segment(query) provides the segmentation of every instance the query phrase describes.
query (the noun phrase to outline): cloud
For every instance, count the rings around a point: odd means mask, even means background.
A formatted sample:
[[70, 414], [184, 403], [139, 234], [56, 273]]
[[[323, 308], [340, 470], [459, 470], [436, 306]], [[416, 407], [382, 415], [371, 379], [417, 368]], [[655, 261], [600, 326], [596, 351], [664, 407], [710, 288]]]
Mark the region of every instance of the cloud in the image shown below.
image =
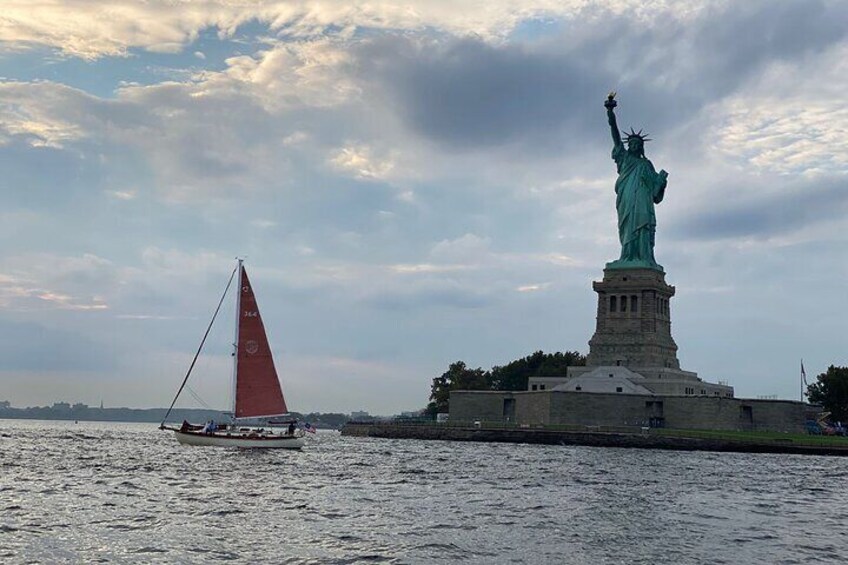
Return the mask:
[[845, 38], [847, 29], [838, 22], [848, 14], [844, 5], [820, 1], [809, 2], [797, 0], [775, 4], [765, 1], [749, 2], [742, 6], [735, 6], [723, 14], [705, 20], [703, 25], [696, 27], [693, 36], [693, 47], [699, 56], [699, 72], [704, 72], [719, 81], [718, 88], [726, 89], [736, 84], [740, 76], [749, 76], [752, 69], [765, 66], [781, 60], [799, 60], [811, 53], [820, 52]]
[[716, 133], [715, 146], [730, 157], [743, 161], [745, 165], [764, 171], [782, 173], [829, 173], [848, 170], [848, 141], [837, 124], [848, 121], [848, 112], [838, 100], [831, 100], [829, 104], [815, 105], [808, 100], [785, 101], [759, 99], [755, 104], [750, 101], [736, 105], [726, 118], [726, 125]]
[[[680, 237], [696, 239], [718, 239], [752, 237], [763, 239], [788, 234], [811, 225], [819, 225], [831, 221], [844, 219], [848, 211], [848, 179], [843, 176], [795, 181], [781, 187], [781, 191], [776, 194], [767, 192], [763, 194], [749, 193], [731, 202], [718, 202], [712, 207], [680, 219], [671, 229], [671, 237]], [[771, 176], [765, 179], [765, 183], [782, 183], [780, 177]]]
[[176, 316], [164, 316], [160, 315], [140, 314], [124, 314], [116, 316], [117, 319], [126, 320], [143, 320], [166, 321], [172, 320], [193, 319], [191, 318]]
[[0, 81], [1, 124], [0, 135], [8, 140], [18, 137], [26, 139], [29, 145], [35, 147], [64, 148], [73, 142], [105, 136], [122, 141], [119, 134], [131, 130], [138, 132], [150, 116], [149, 110], [128, 102], [105, 100], [59, 83], [43, 81], [30, 82]]
[[[619, 125], [654, 128], [672, 127], [763, 74], [777, 62], [804, 61], [807, 56], [824, 52], [844, 39], [846, 30], [834, 23], [848, 16], [848, 10], [830, 4], [789, 2], [769, 10], [759, 3], [749, 3], [739, 12], [715, 6], [691, 19], [668, 19], [660, 26], [635, 19], [631, 12], [613, 13], [582, 21], [580, 30], [568, 27], [554, 40], [532, 43], [492, 43], [476, 37], [413, 38], [405, 36], [387, 36], [356, 45], [372, 82], [369, 97], [388, 97], [387, 101], [414, 131], [436, 142], [467, 150], [518, 144], [522, 155], [548, 151], [551, 146], [563, 148], [577, 147], [584, 138], [597, 139], [598, 123], [603, 119], [602, 98], [607, 89], [617, 88], [621, 94]], [[599, 117], [579, 109], [595, 108]], [[647, 123], [633, 123], [634, 117]]]
[[416, 264], [401, 264], [393, 265], [389, 268], [394, 272], [401, 274], [439, 273], [443, 273], [470, 269], [473, 266], [453, 264], [442, 265], [429, 263], [418, 263]]
[[456, 263], [475, 263], [486, 259], [490, 252], [491, 240], [485, 237], [481, 237], [472, 233], [467, 233], [456, 239], [440, 241], [434, 245], [430, 251], [430, 256], [436, 259]]
[[374, 387], [389, 386], [393, 391], [409, 398], [404, 405], [417, 408], [422, 402], [413, 399], [418, 395], [416, 383], [418, 372], [406, 365], [384, 360], [339, 355], [325, 356], [307, 356], [288, 357], [281, 369], [285, 374], [299, 375], [303, 378], [286, 380], [284, 375], [283, 389], [290, 407], [300, 412], [325, 411], [334, 410], [344, 412], [365, 408], [375, 413], [390, 414], [399, 411], [396, 406], [389, 406], [378, 401], [370, 391]]
[[137, 192], [133, 190], [118, 191], [117, 190], [113, 191], [107, 191], [107, 194], [116, 199], [125, 201], [134, 200], [137, 196]]
[[424, 308], [476, 309], [491, 305], [496, 300], [496, 296], [484, 289], [467, 285], [455, 280], [434, 278], [415, 281], [410, 284], [389, 289], [385, 288], [378, 292], [371, 293], [365, 300], [368, 305], [381, 309], [409, 311]]
[[350, 145], [337, 151], [329, 160], [330, 164], [339, 170], [351, 173], [357, 179], [383, 179], [388, 177], [396, 165], [391, 157], [378, 158], [373, 155], [371, 147], [359, 145]]
[[[0, 97], [5, 107], [0, 135], [6, 144], [14, 137], [24, 137], [30, 146], [35, 147], [62, 148], [67, 141], [80, 139], [85, 134], [79, 119], [84, 114], [80, 109], [93, 99], [66, 87], [58, 85], [29, 84], [12, 82], [0, 82]], [[62, 112], [51, 111], [51, 106], [58, 106], [62, 108]]]
[[[46, 45], [57, 49], [68, 55], [89, 59], [107, 56], [127, 56], [134, 47], [160, 53], [179, 52], [196, 39], [201, 30], [214, 27], [222, 37], [233, 36], [241, 25], [258, 20], [280, 35], [297, 38], [308, 38], [333, 32], [346, 37], [358, 29], [425, 31], [429, 29], [440, 29], [456, 35], [476, 35], [491, 41], [501, 40], [523, 21], [556, 17], [575, 17], [586, 9], [583, 0], [524, 2], [520, 8], [506, 0], [469, 0], [459, 4], [448, 0], [418, 0], [402, 5], [382, 0], [365, 3], [354, 3], [343, 0], [280, 2], [273, 0], [261, 0], [249, 3], [232, 0], [208, 0], [202, 3], [185, 1], [155, 0], [141, 3], [130, 0], [74, 0], [32, 3], [28, 0], [5, 0], [4, 17], [0, 24], [0, 41], [19, 48], [35, 45]], [[702, 10], [697, 2], [676, 2], [672, 12], [663, 0], [614, 0], [594, 10], [614, 14], [628, 13], [640, 23], [646, 23], [660, 11], [675, 17], [691, 17]]]
[[0, 318], [0, 335], [5, 336], [0, 342], [0, 372], [15, 371], [42, 371], [59, 372], [109, 370], [116, 366], [115, 352], [105, 343], [74, 331], [55, 328], [33, 322], [17, 321]]
[[207, 96], [243, 86], [247, 86], [251, 95], [261, 102], [262, 106], [270, 112], [292, 106], [322, 107], [336, 105], [359, 96], [359, 88], [350, 78], [351, 68], [355, 63], [344, 44], [332, 40], [316, 39], [290, 43], [279, 41], [273, 42], [272, 48], [259, 51], [254, 55], [244, 55], [227, 59], [227, 68], [225, 73], [202, 73], [194, 96]]
[[21, 46], [41, 44], [57, 48], [69, 55], [90, 59], [105, 56], [125, 56], [130, 47], [138, 46], [154, 52], [174, 52], [192, 40], [200, 29], [213, 24], [225, 30], [234, 28], [240, 21], [228, 18], [226, 14], [197, 4], [158, 1], [147, 3], [113, 1], [107, 3], [82, 0], [71, 0], [67, 2], [42, 2], [35, 4], [26, 0], [8, 0], [4, 5], [4, 17], [0, 26], [0, 41]]
[[576, 105], [603, 91], [613, 80], [607, 72], [591, 72], [584, 64], [563, 54], [537, 53], [515, 45], [490, 45], [474, 39], [440, 42], [420, 42], [399, 38], [386, 38], [361, 47], [369, 59], [369, 68], [380, 81], [378, 89], [386, 91], [401, 117], [417, 132], [434, 140], [457, 147], [499, 146], [535, 133], [558, 131], [584, 116], [571, 110]]
[[[535, 43], [496, 42], [481, 38], [419, 35], [326, 36], [270, 40], [256, 53], [228, 58], [222, 70], [198, 72], [185, 81], [120, 87], [114, 100], [101, 99], [56, 83], [3, 83], [0, 92], [6, 111], [1, 112], [7, 138], [27, 138], [30, 145], [84, 151], [83, 144], [96, 142], [105, 155], [121, 160], [130, 151], [141, 156], [159, 197], [178, 204], [265, 191], [288, 191], [299, 185], [328, 184], [314, 178], [327, 162], [340, 174], [358, 179], [439, 183], [457, 171], [468, 172], [478, 165], [477, 178], [523, 174], [508, 166], [525, 168], [528, 159], [540, 164], [540, 176], [555, 173], [546, 167], [565, 152], [576, 158], [607, 143], [600, 100], [611, 85], [622, 83], [621, 125], [633, 124], [650, 128], [684, 127], [700, 111], [768, 70], [773, 63], [753, 44], [751, 55], [730, 70], [731, 46], [721, 40], [743, 20], [769, 36], [780, 35], [793, 11], [783, 7], [759, 21], [756, 10], [735, 15], [715, 8], [668, 20], [668, 31], [631, 25], [647, 13], [628, 4], [585, 21], [588, 31], [563, 30], [556, 40]], [[751, 115], [746, 98], [727, 105], [727, 127], [715, 133], [722, 151], [747, 157], [760, 167], [779, 160], [786, 167], [832, 170], [844, 165], [837, 152], [827, 152], [836, 130], [827, 127], [825, 110], [807, 109], [804, 120], [789, 121], [798, 106], [786, 106], [780, 129], [788, 132], [781, 143], [767, 152], [756, 152], [756, 130], [768, 126], [772, 114]], [[799, 21], [810, 30], [822, 30], [815, 38], [792, 35], [793, 50], [777, 50], [780, 60], [803, 60], [806, 53], [825, 50], [841, 37], [830, 25], [834, 8], [816, 8]], [[397, 203], [418, 203], [418, 187], [400, 186], [390, 194]], [[640, 73], [625, 73], [632, 65], [661, 67], [662, 77], [647, 67]], [[533, 9], [509, 16], [527, 18]], [[596, 108], [595, 114], [575, 109]], [[662, 76], [680, 77], [671, 83]], [[627, 49], [643, 43], [644, 49]]]
[[[343, 104], [356, 97], [356, 90], [342, 68], [349, 57], [343, 48], [322, 39], [307, 43], [285, 44], [279, 43], [254, 55], [229, 58], [223, 71], [205, 71], [181, 82], [168, 81], [153, 85], [125, 85], [117, 90], [115, 99], [103, 99], [56, 82], [0, 82], [0, 143], [24, 142], [27, 146], [64, 150], [75, 155], [99, 151], [97, 164], [106, 168], [112, 166], [104, 157], [118, 161], [137, 155], [143, 158], [147, 173], [157, 178], [157, 195], [177, 203], [252, 191], [260, 187], [279, 186], [288, 175], [281, 174], [287, 163], [286, 155], [312, 151], [315, 155], [302, 161], [323, 163], [327, 147], [309, 148], [310, 132], [297, 127], [293, 117], [305, 108], [326, 107]], [[345, 147], [337, 159], [343, 170], [364, 163], [369, 149]], [[373, 177], [385, 174], [393, 167], [391, 156], [357, 169], [357, 174]], [[326, 118], [305, 120], [320, 131]], [[128, 175], [124, 182], [138, 184], [138, 179]], [[328, 144], [342, 141], [326, 140]]]
[[550, 286], [551, 282], [547, 282], [543, 283], [529, 284], [518, 286], [515, 290], [520, 293], [535, 292], [544, 290]]
[[104, 310], [109, 308], [107, 301], [104, 297], [114, 281], [111, 262], [91, 254], [86, 254], [80, 257], [65, 257], [48, 254], [36, 254], [9, 258], [8, 265], [15, 265], [5, 273], [0, 273], [0, 304], [7, 310], [27, 311], [51, 309], [88, 311]]

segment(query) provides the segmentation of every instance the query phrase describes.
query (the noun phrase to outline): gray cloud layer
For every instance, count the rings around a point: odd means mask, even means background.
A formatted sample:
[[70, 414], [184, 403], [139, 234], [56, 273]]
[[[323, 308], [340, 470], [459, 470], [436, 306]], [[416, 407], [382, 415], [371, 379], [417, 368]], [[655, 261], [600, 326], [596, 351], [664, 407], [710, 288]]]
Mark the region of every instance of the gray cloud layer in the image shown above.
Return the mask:
[[[794, 182], [778, 195], [759, 195], [740, 190], [744, 196], [735, 202], [718, 202], [716, 208], [694, 214], [675, 224], [670, 231], [671, 236], [708, 240], [751, 236], [761, 238], [790, 233], [808, 225], [816, 225], [845, 217], [848, 212], [848, 179], [843, 177]], [[786, 179], [772, 178], [772, 182], [779, 182]]]
[[650, 117], [652, 128], [665, 128], [689, 119], [707, 104], [714, 104], [779, 61], [799, 61], [845, 39], [846, 28], [839, 23], [848, 19], [848, 5], [818, 2], [751, 3], [690, 23], [672, 20], [647, 26], [620, 17], [588, 22], [573, 22], [559, 37], [532, 45], [514, 44], [494, 45], [474, 38], [418, 40], [404, 36], [377, 39], [360, 48], [363, 74], [376, 81], [375, 93], [388, 93], [400, 116], [421, 135], [461, 150], [524, 141], [526, 153], [550, 152], [552, 143], [566, 146], [597, 136], [599, 117], [585, 109], [597, 109], [606, 90], [618, 88], [624, 102], [624, 123]]

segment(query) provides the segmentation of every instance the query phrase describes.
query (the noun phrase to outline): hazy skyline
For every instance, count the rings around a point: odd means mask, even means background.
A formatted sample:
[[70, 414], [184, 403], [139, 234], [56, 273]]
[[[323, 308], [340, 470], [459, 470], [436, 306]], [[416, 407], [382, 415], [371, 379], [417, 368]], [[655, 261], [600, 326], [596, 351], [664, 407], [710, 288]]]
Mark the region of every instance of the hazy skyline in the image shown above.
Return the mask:
[[[650, 131], [646, 152], [657, 168], [669, 170], [669, 185], [658, 215], [656, 258], [677, 290], [671, 309], [682, 368], [734, 385], [738, 396], [774, 395], [798, 400], [800, 357], [810, 379], [830, 365], [847, 363], [848, 127], [848, 4], [834, 1], [745, 2], [585, 1], [478, 1], [348, 2], [67, 0], [55, 3], [5, 0], [0, 29], [0, 398], [20, 407], [66, 401], [134, 407], [167, 406], [180, 383], [237, 256], [245, 255], [290, 409], [302, 412], [367, 410], [387, 414], [425, 406], [431, 380], [456, 360], [488, 368], [540, 350], [588, 350], [597, 300], [590, 281], [600, 280], [604, 263], [618, 257], [613, 164], [603, 102], [609, 90], [618, 90], [620, 126]], [[227, 407], [233, 325], [229, 305], [190, 384], [210, 406]]]

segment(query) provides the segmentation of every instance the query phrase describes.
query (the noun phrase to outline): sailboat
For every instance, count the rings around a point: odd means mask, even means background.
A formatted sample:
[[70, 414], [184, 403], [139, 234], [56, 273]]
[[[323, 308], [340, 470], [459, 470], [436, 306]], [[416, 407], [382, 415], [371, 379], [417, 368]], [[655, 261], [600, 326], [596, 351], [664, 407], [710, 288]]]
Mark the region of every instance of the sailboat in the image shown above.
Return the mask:
[[[239, 259], [184, 380], [159, 428], [173, 431], [179, 443], [187, 445], [250, 448], [277, 448], [300, 449], [305, 443], [303, 430], [295, 419], [290, 418], [254, 292], [241, 258]], [[184, 421], [180, 428], [164, 424], [186, 384], [236, 274], [237, 278], [236, 317], [233, 361], [233, 397], [232, 418], [229, 423], [220, 424], [210, 421], [205, 424], [194, 425]]]

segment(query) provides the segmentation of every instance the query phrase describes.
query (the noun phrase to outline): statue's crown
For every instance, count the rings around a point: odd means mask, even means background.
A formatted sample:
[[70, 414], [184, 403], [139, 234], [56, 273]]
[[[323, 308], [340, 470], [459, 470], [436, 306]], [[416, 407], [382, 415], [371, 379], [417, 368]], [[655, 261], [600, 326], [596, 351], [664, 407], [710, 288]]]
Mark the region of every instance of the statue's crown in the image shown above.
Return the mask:
[[625, 137], [625, 141], [628, 142], [632, 139], [636, 138], [640, 139], [643, 143], [651, 140], [646, 132], [644, 135], [641, 128], [637, 133], [631, 128], [629, 133], [623, 130], [621, 131]]

